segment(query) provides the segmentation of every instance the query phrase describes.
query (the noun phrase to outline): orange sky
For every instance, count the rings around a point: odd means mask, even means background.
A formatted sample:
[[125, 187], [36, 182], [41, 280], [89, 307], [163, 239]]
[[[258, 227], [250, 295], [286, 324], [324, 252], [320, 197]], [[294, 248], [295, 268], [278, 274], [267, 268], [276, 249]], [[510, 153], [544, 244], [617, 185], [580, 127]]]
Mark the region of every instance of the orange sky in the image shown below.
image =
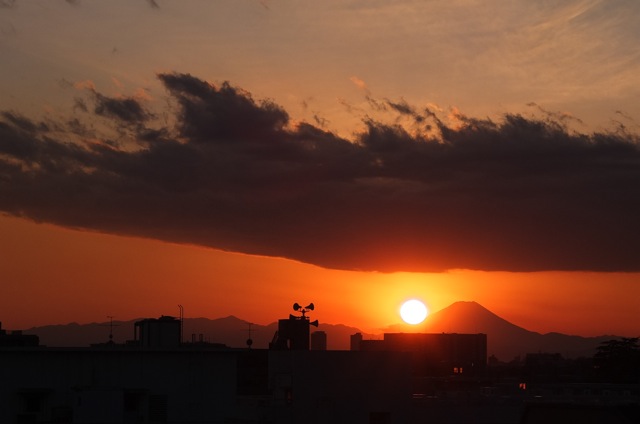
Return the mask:
[[110, 315], [118, 320], [178, 314], [177, 304], [183, 304], [187, 317], [221, 317], [232, 315], [260, 324], [267, 324], [288, 315], [294, 302], [313, 302], [318, 306], [312, 316], [322, 322], [352, 325], [368, 332], [382, 332], [385, 327], [399, 322], [398, 307], [403, 300], [412, 297], [422, 299], [433, 312], [459, 300], [476, 301], [507, 320], [533, 331], [544, 332], [555, 331], [586, 336], [608, 334], [637, 337], [640, 305], [640, 276], [636, 273], [572, 273], [550, 272], [524, 273], [457, 271], [446, 273], [378, 273], [330, 270], [289, 260], [228, 253], [200, 247], [173, 244], [157, 241], [70, 230], [46, 224], [37, 224], [17, 218], [0, 217], [0, 267], [2, 271], [1, 320], [5, 329], [22, 329], [45, 324], [77, 322], [105, 322]]
[[[640, 58], [637, 54], [640, 3], [603, 0], [550, 2], [488, 0], [481, 2], [415, 1], [369, 2], [270, 0], [169, 1], [16, 1], [0, 7], [0, 188], [0, 320], [5, 328], [20, 329], [47, 324], [176, 315], [181, 303], [188, 317], [223, 317], [231, 314], [263, 325], [288, 315], [294, 302], [317, 304], [313, 317], [328, 323], [345, 323], [373, 333], [399, 321], [399, 303], [410, 297], [422, 299], [433, 312], [460, 300], [474, 300], [504, 318], [531, 331], [640, 336], [640, 274], [636, 272], [490, 272], [459, 270], [437, 273], [339, 271], [285, 259], [224, 252], [210, 248], [63, 228], [3, 215], [3, 211], [71, 225], [233, 248], [239, 251], [284, 254], [318, 264], [353, 269], [439, 269], [462, 267], [482, 269], [638, 269], [638, 161], [640, 123]], [[215, 135], [215, 103], [225, 112], [237, 105], [235, 126], [220, 118], [223, 137]], [[229, 103], [211, 101], [224, 80], [237, 87]], [[445, 128], [453, 137], [424, 146], [434, 128]], [[263, 108], [262, 99], [272, 100], [290, 120], [281, 127], [277, 109]], [[200, 99], [204, 118], [181, 113]], [[266, 122], [266, 130], [256, 136], [243, 131]]]

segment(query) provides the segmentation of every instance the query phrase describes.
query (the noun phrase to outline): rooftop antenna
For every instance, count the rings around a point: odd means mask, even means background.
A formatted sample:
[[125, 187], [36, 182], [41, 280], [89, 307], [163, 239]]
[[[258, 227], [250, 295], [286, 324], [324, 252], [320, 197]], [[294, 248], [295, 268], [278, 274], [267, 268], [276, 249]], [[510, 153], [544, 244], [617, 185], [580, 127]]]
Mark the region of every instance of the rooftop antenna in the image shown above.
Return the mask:
[[294, 303], [293, 307], [294, 311], [300, 312], [302, 314], [301, 319], [308, 319], [305, 314], [310, 311], [313, 311], [315, 308], [314, 304], [312, 303], [304, 307], [303, 307], [297, 303]]
[[[109, 343], [113, 343], [113, 327], [115, 326], [119, 326], [119, 324], [114, 324], [113, 321], [114, 316], [107, 316], [107, 319], [108, 317], [110, 321], [108, 325], [110, 327], [109, 338]], [[105, 325], [100, 325], [103, 326], [107, 326]]]
[[[290, 314], [290, 319], [309, 320], [309, 317], [306, 316], [306, 313], [315, 309], [314, 303], [310, 303], [309, 305], [303, 307], [299, 304], [298, 303], [294, 303], [293, 307], [294, 311], [299, 312], [303, 315], [298, 317]], [[310, 325], [318, 326], [318, 320], [314, 320], [316, 321], [310, 322]]]
[[179, 307], [180, 321], [180, 344], [184, 343], [183, 342], [184, 328], [184, 310], [183, 306], [179, 304], [178, 307]]
[[248, 323], [248, 339], [246, 340], [246, 344], [249, 350], [251, 347], [253, 343], [253, 341], [251, 337], [252, 329], [252, 323]]

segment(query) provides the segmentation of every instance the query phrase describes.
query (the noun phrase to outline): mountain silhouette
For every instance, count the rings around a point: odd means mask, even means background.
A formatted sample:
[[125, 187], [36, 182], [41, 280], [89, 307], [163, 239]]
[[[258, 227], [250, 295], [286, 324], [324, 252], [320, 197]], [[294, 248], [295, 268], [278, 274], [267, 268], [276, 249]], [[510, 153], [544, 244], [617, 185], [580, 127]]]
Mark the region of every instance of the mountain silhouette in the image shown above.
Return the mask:
[[487, 334], [488, 356], [495, 355], [499, 360], [510, 361], [519, 355], [522, 359], [528, 353], [546, 352], [551, 353], [559, 353], [568, 358], [587, 356], [592, 356], [601, 342], [615, 338], [615, 336], [583, 337], [566, 335], [558, 333], [542, 334], [524, 329], [498, 316], [476, 302], [470, 301], [460, 301], [430, 315], [421, 325], [411, 326], [404, 324], [388, 327], [387, 332], [404, 331], [434, 333], [482, 333]]
[[[488, 355], [494, 355], [500, 360], [509, 361], [518, 356], [524, 358], [525, 354], [538, 352], [559, 353], [568, 358], [592, 356], [601, 342], [615, 338], [617, 336], [582, 337], [554, 333], [542, 334], [530, 331], [513, 324], [496, 315], [476, 302], [458, 302], [430, 315], [422, 324], [415, 326], [400, 324], [387, 327], [384, 332], [467, 333], [487, 333]], [[252, 324], [233, 315], [216, 319], [200, 318], [184, 318], [184, 342], [201, 341], [223, 344], [229, 347], [245, 348], [247, 339], [251, 336], [253, 348], [263, 349], [267, 347], [277, 329], [277, 321], [267, 325]], [[52, 325], [32, 328], [24, 332], [38, 335], [42, 345], [55, 347], [60, 346], [76, 347], [109, 341], [110, 323]], [[339, 324], [321, 324], [316, 328], [311, 326], [311, 331], [324, 331], [327, 335], [327, 348], [331, 350], [348, 350], [350, 346], [350, 336], [361, 331], [357, 328]], [[113, 321], [113, 339], [117, 344], [133, 339], [133, 328], [136, 320], [126, 321]], [[380, 335], [363, 334], [364, 338], [380, 338]]]

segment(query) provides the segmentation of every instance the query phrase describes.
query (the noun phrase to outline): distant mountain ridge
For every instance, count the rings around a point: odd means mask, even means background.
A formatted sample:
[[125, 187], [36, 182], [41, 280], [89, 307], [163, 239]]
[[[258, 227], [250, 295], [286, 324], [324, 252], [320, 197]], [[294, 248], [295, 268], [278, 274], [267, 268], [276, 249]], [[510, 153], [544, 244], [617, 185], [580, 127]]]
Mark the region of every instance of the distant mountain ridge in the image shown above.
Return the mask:
[[[247, 338], [252, 338], [252, 348], [267, 348], [277, 330], [278, 324], [274, 322], [267, 325], [254, 324], [233, 316], [229, 316], [217, 319], [199, 318], [184, 318], [184, 334], [183, 338], [185, 342], [198, 341], [202, 340], [206, 342], [224, 344], [230, 347], [238, 348], [247, 347]], [[82, 347], [97, 343], [103, 343], [109, 341], [110, 323], [103, 323], [51, 325], [31, 328], [24, 333], [39, 335], [41, 345], [53, 347]], [[331, 350], [348, 350], [350, 346], [350, 335], [361, 332], [359, 329], [340, 324], [321, 324], [317, 327], [311, 327], [311, 332], [324, 330], [327, 334], [327, 347]], [[120, 344], [134, 339], [134, 323], [143, 318], [125, 321], [113, 321], [113, 341]]]
[[[517, 356], [523, 357], [527, 353], [546, 352], [559, 353], [568, 358], [593, 355], [601, 342], [615, 338], [609, 335], [594, 337], [571, 336], [558, 333], [541, 334], [527, 330], [511, 323], [496, 315], [476, 302], [457, 302], [432, 314], [419, 326], [411, 326], [400, 324], [388, 327], [384, 332], [469, 333], [486, 333], [488, 340], [488, 355], [494, 355], [501, 360], [508, 361]], [[267, 325], [252, 324], [233, 315], [217, 319], [199, 318], [184, 318], [184, 340], [188, 342], [202, 340], [213, 343], [221, 343], [231, 347], [241, 348], [247, 346], [246, 341], [251, 336], [253, 348], [267, 348], [277, 328], [277, 321]], [[38, 335], [43, 346], [83, 346], [109, 341], [110, 323], [72, 324], [64, 325], [52, 325], [32, 328], [24, 332]], [[348, 350], [350, 346], [350, 336], [361, 331], [357, 328], [339, 324], [321, 324], [318, 328], [312, 327], [311, 332], [318, 330], [327, 332], [328, 350]], [[135, 319], [128, 321], [113, 321], [114, 342], [121, 343], [132, 339]], [[380, 338], [380, 335], [363, 334], [364, 338]]]

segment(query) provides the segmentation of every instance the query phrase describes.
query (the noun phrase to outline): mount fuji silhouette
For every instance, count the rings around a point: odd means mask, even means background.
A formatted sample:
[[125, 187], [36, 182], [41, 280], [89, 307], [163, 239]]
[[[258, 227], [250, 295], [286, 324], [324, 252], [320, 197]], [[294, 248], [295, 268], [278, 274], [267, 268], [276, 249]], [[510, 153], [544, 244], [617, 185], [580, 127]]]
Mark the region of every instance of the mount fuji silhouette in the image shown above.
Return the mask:
[[[487, 333], [488, 355], [494, 355], [502, 361], [509, 361], [518, 356], [522, 357], [526, 354], [542, 352], [559, 353], [568, 358], [592, 356], [601, 342], [617, 337], [615, 336], [584, 337], [552, 333], [542, 334], [530, 331], [513, 324], [496, 315], [476, 302], [466, 302], [460, 301], [432, 314], [421, 325], [409, 326], [404, 324], [392, 325], [382, 330], [386, 332], [467, 333]], [[277, 328], [277, 321], [267, 325], [252, 324], [234, 316], [215, 319], [201, 318], [184, 318], [184, 341], [201, 340], [213, 343], [221, 343], [230, 347], [241, 348], [246, 347], [247, 338], [252, 338], [254, 348], [267, 348]], [[64, 325], [52, 325], [32, 328], [24, 332], [39, 335], [41, 344], [48, 346], [71, 346], [78, 347], [108, 341], [110, 328], [109, 323], [94, 323], [82, 325], [75, 323]], [[339, 324], [322, 324], [316, 329], [327, 333], [328, 350], [349, 350], [350, 336], [361, 331], [357, 328]], [[113, 321], [113, 334], [115, 342], [120, 343], [133, 338], [134, 321]], [[363, 333], [364, 338], [381, 338], [381, 334], [375, 335]]]
[[[495, 314], [476, 302], [470, 301], [460, 301], [428, 316], [424, 322], [411, 328], [411, 332], [438, 333], [482, 333], [487, 334], [488, 356], [494, 355], [500, 360], [509, 361], [518, 356], [522, 358], [528, 353], [559, 353], [566, 358], [573, 358], [593, 355], [601, 342], [617, 337], [606, 335], [595, 337], [586, 337], [567, 335], [555, 332], [543, 334], [527, 330], [511, 323]], [[407, 324], [399, 324], [388, 328], [387, 332], [394, 332], [409, 331]]]

